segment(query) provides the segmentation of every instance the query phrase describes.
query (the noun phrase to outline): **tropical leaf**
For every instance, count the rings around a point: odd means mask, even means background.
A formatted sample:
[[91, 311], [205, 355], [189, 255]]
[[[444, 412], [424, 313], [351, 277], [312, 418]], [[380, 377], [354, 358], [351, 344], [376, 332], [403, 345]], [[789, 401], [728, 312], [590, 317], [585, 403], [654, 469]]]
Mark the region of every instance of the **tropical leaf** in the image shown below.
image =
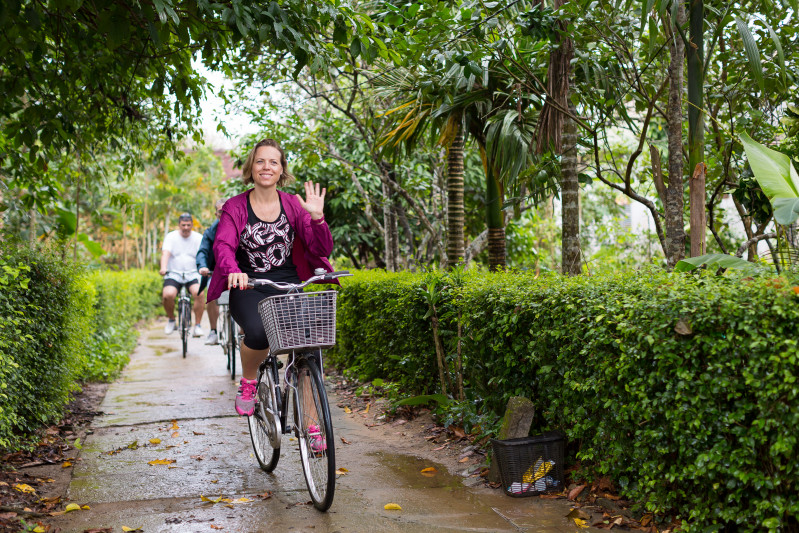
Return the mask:
[[396, 402], [397, 406], [407, 405], [409, 406], [427, 404], [434, 401], [440, 405], [448, 405], [451, 401], [445, 394], [432, 394], [430, 395], [422, 395], [410, 397]]
[[791, 225], [799, 219], [799, 198], [776, 198], [771, 201], [773, 208], [775, 221], [779, 224], [784, 225]]
[[[750, 165], [757, 181], [773, 205], [776, 198], [791, 199], [799, 197], [799, 175], [787, 155], [771, 149], [753, 140], [746, 133], [742, 133], [739, 137], [744, 147]], [[785, 224], [779, 220], [779, 224]]]
[[755, 272], [763, 269], [762, 267], [738, 257], [724, 254], [708, 254], [685, 259], [678, 262], [673, 269], [677, 272], [685, 272], [694, 270], [704, 265], [711, 267], [723, 268], [748, 272]]
[[739, 18], [736, 18], [736, 21], [740, 36], [741, 36], [752, 73], [762, 92], [764, 89], [764, 82], [763, 69], [761, 61], [760, 54], [757, 44], [746, 23]]
[[89, 252], [96, 258], [106, 253], [100, 244], [94, 241], [87, 235], [83, 233], [80, 233], [77, 238], [78, 241], [82, 243]]
[[780, 70], [783, 85], [787, 85], [786, 78], [786, 69], [784, 53], [779, 37], [768, 22], [764, 21], [776, 49], [778, 57], [778, 63]]

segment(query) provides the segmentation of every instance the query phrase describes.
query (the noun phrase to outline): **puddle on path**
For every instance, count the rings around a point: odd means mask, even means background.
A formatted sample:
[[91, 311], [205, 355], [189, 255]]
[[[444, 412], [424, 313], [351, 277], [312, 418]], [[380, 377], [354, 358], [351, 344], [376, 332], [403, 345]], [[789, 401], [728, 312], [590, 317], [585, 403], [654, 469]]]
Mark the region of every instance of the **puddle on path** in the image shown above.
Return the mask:
[[[384, 472], [407, 488], [442, 488], [459, 489], [464, 488], [461, 479], [457, 476], [450, 474], [444, 466], [435, 462], [411, 455], [395, 454], [379, 452], [372, 452], [367, 455], [376, 459]], [[427, 472], [423, 475], [422, 470], [430, 467], [435, 468], [435, 472]]]

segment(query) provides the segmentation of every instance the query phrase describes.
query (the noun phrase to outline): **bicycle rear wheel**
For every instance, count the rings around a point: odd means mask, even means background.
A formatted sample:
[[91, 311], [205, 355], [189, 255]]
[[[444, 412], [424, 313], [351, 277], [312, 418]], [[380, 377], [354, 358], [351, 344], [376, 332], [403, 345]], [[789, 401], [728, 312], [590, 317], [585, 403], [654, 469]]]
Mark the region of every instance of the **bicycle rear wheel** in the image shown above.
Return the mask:
[[326, 394], [320, 371], [315, 361], [303, 358], [299, 362], [297, 370], [297, 386], [295, 398], [295, 431], [298, 439], [302, 464], [307, 486], [314, 505], [319, 511], [326, 511], [332, 504], [335, 487], [335, 460], [334, 439], [331, 418]]
[[228, 314], [228, 359], [229, 368], [231, 372], [231, 379], [235, 381], [236, 369], [236, 353], [238, 345], [238, 327], [232, 316]]
[[255, 455], [261, 469], [267, 472], [273, 471], [277, 464], [280, 456], [280, 446], [282, 438], [282, 431], [276, 395], [275, 381], [273, 377], [273, 367], [267, 362], [267, 367], [259, 376], [257, 387], [257, 401], [254, 414], [248, 417], [248, 424], [252, 443]]
[[187, 354], [187, 344], [190, 326], [190, 308], [188, 302], [182, 299], [179, 303], [180, 326], [182, 345], [182, 357], [185, 358]]

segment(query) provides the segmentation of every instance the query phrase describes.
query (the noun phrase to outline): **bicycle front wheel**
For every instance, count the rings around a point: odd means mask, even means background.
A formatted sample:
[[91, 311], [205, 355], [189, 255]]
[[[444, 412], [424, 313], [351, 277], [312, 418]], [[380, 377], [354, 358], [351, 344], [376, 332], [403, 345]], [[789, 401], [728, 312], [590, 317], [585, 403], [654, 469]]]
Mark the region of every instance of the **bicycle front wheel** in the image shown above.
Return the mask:
[[236, 353], [238, 345], [238, 327], [232, 315], [228, 315], [229, 322], [228, 323], [228, 346], [229, 368], [231, 372], [231, 379], [235, 381], [236, 369]]
[[320, 371], [315, 361], [301, 358], [297, 370], [297, 392], [295, 396], [295, 431], [299, 442], [300, 454], [306, 483], [314, 505], [319, 511], [326, 511], [332, 504], [335, 487], [335, 458], [333, 430], [327, 397]]
[[190, 310], [188, 302], [182, 299], [179, 304], [180, 324], [182, 347], [182, 357], [185, 358], [187, 354], [187, 344], [190, 326]]
[[230, 359], [228, 353], [228, 340], [229, 336], [228, 325], [229, 324], [227, 306], [220, 305], [220, 313], [218, 321], [218, 342], [222, 349], [227, 361], [227, 369], [230, 370]]
[[247, 417], [251, 439], [255, 455], [261, 469], [267, 472], [273, 471], [277, 464], [280, 456], [280, 446], [282, 435], [278, 405], [272, 367], [268, 365], [264, 372], [259, 377], [257, 387], [257, 400], [254, 415]]

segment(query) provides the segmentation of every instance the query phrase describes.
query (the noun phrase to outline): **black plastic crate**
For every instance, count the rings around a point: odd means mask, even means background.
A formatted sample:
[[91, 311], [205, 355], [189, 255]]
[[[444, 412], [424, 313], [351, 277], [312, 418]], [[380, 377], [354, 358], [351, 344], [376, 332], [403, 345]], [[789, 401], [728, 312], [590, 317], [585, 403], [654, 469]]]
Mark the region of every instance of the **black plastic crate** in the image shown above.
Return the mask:
[[513, 497], [524, 497], [545, 493], [562, 491], [564, 484], [564, 435], [556, 431], [552, 431], [537, 436], [503, 440], [491, 439], [495, 459], [498, 465], [501, 478], [502, 487], [506, 494]]

